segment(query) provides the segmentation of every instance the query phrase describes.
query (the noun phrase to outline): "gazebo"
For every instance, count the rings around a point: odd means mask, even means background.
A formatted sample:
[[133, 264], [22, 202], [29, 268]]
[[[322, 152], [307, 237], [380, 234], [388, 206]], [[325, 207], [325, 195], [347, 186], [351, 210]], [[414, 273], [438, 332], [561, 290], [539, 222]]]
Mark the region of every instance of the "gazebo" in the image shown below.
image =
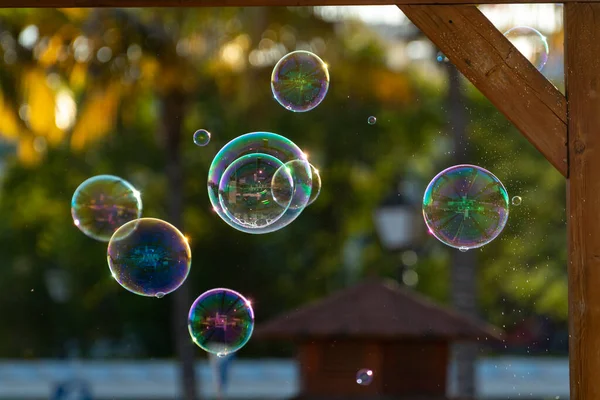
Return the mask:
[[[281, 339], [294, 341], [298, 346], [301, 387], [300, 399], [370, 398], [387, 398], [441, 400], [446, 398], [447, 376], [449, 357], [449, 346], [452, 341], [476, 340], [483, 341], [498, 339], [499, 330], [491, 326], [455, 312], [434, 303], [421, 295], [400, 286], [394, 281], [374, 279], [338, 292], [324, 299], [284, 314], [258, 327], [255, 335], [255, 339]], [[363, 368], [373, 370], [373, 382], [369, 385], [361, 386], [355, 382], [357, 371]]]

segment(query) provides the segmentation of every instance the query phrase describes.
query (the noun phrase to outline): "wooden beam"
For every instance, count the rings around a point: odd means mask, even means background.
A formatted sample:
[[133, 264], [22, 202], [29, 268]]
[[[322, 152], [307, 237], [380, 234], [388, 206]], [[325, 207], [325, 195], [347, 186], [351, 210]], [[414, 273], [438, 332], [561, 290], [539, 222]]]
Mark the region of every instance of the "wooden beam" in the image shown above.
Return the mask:
[[[81, 8], [104, 7], [118, 7], [122, 8], [129, 7], [220, 7], [237, 6], [242, 7], [265, 6], [328, 6], [351, 5], [383, 5], [406, 4], [484, 4], [474, 0], [0, 0], [0, 8]], [[486, 0], [486, 4], [533, 3], [564, 3], [579, 1], [575, 0]], [[587, 2], [600, 2], [600, 0], [583, 0]]]
[[565, 71], [567, 88], [568, 110], [569, 175], [567, 194], [569, 257], [569, 347], [571, 400], [600, 400], [600, 386], [597, 381], [600, 368], [600, 159], [600, 26], [600, 4], [576, 4], [565, 5]]
[[413, 23], [423, 31], [455, 65], [523, 134], [563, 175], [567, 176], [567, 150], [566, 99], [493, 25], [475, 6], [453, 5], [399, 5], [399, 7]]

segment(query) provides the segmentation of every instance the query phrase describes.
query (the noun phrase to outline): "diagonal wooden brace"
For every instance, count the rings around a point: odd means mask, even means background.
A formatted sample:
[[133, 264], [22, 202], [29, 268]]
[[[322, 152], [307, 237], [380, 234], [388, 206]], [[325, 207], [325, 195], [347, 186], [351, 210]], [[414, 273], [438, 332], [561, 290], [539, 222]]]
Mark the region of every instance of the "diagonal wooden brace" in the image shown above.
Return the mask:
[[397, 5], [405, 14], [444, 54], [522, 133], [565, 177], [568, 173], [567, 150], [567, 104], [565, 98], [494, 26], [479, 10], [476, 6], [460, 5]]

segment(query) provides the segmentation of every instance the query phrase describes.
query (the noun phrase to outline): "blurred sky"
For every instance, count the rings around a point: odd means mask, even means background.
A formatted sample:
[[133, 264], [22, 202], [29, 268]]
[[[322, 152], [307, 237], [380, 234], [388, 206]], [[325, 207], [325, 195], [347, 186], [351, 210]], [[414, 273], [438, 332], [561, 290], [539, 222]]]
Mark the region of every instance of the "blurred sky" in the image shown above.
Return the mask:
[[[548, 4], [503, 4], [501, 5], [483, 5], [479, 8], [498, 28], [506, 30], [518, 25], [525, 25], [533, 27], [547, 34], [560, 30], [562, 26], [562, 5]], [[320, 14], [325, 18], [331, 20], [343, 18], [358, 18], [370, 24], [381, 24], [398, 25], [407, 23], [407, 19], [397, 6], [340, 6], [338, 7], [318, 7]]]

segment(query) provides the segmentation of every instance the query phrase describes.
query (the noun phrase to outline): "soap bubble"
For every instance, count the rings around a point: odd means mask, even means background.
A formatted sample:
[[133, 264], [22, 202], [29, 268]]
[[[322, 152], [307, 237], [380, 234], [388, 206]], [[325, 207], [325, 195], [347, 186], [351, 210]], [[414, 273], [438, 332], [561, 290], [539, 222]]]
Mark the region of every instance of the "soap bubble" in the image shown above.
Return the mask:
[[430, 233], [447, 245], [461, 250], [478, 248], [492, 241], [501, 233], [508, 219], [509, 198], [506, 190], [502, 183], [490, 172], [480, 167], [472, 165], [457, 165], [440, 172], [428, 185], [424, 195], [423, 204], [423, 214]]
[[442, 52], [438, 52], [436, 57], [436, 61], [441, 63], [444, 62], [448, 62], [449, 60]]
[[275, 173], [273, 177], [273, 197], [276, 202], [283, 206], [288, 206], [293, 209], [303, 209], [307, 206], [311, 196], [313, 183], [312, 178], [312, 171], [309, 162], [305, 160], [292, 160], [282, 165]]
[[276, 100], [285, 108], [294, 112], [306, 112], [311, 110], [318, 106], [326, 96], [329, 86], [329, 74], [327, 65], [316, 55], [307, 51], [296, 51], [288, 54], [281, 58], [274, 68], [271, 77], [271, 84], [272, 92]]
[[239, 293], [229, 289], [219, 288], [207, 291], [198, 297], [190, 308], [188, 319], [188, 329], [192, 339], [199, 347], [208, 352], [223, 357], [240, 349], [248, 342], [252, 334], [254, 326], [254, 313], [250, 302]]
[[140, 193], [128, 182], [116, 176], [108, 175], [99, 175], [88, 179], [79, 185], [73, 195], [71, 203], [71, 213], [75, 226], [88, 236], [96, 240], [108, 242], [115, 231], [124, 224], [141, 216], [142, 210], [142, 204]]
[[113, 276], [122, 287], [136, 294], [160, 298], [174, 291], [182, 285], [189, 273], [191, 264], [191, 252], [187, 241], [180, 231], [172, 225], [162, 220], [153, 218], [142, 218], [129, 222], [118, 229], [109, 242], [107, 256], [109, 267]]
[[373, 379], [373, 371], [369, 369], [361, 369], [357, 372], [356, 377], [356, 382], [360, 385], [366, 386], [370, 384], [372, 384], [371, 383]]
[[377, 118], [375, 116], [372, 116], [368, 117], [368, 124], [371, 125], [375, 125], [377, 121]]
[[266, 132], [256, 132], [246, 134], [232, 140], [221, 149], [214, 158], [209, 170], [208, 179], [208, 194], [214, 211], [227, 223], [234, 228], [247, 233], [262, 234], [276, 231], [286, 226], [295, 220], [303, 210], [288, 208], [276, 222], [261, 228], [250, 228], [242, 226], [231, 219], [222, 208], [219, 201], [219, 184], [226, 168], [237, 159], [248, 154], [261, 153], [275, 157], [283, 163], [297, 159], [306, 160], [306, 155], [290, 140], [280, 135]]
[[514, 196], [511, 200], [512, 205], [517, 206], [521, 205], [522, 201], [522, 198], [519, 196]]
[[[284, 164], [278, 159], [270, 155], [261, 153], [253, 153], [242, 156], [229, 165], [223, 174], [219, 186], [219, 203], [226, 216], [236, 224], [247, 229], [258, 229], [266, 227], [278, 220], [289, 207], [294, 189], [292, 175], [284, 168], [279, 180], [275, 184], [273, 177]], [[275, 201], [273, 195], [275, 191], [287, 199], [287, 203]], [[276, 191], [272, 188], [273, 183], [281, 188]]]
[[204, 129], [199, 129], [194, 133], [193, 138], [194, 143], [199, 146], [205, 146], [210, 142], [211, 136], [210, 132]]
[[307, 206], [312, 204], [318, 197], [321, 191], [321, 186], [322, 186], [320, 174], [319, 170], [318, 170], [311, 164], [309, 164], [311, 169], [312, 181], [312, 188], [310, 197], [308, 201]]
[[543, 69], [548, 60], [549, 49], [546, 37], [537, 30], [533, 28], [525, 26], [517, 26], [504, 33], [504, 35], [519, 51], [526, 58], [540, 71]]

